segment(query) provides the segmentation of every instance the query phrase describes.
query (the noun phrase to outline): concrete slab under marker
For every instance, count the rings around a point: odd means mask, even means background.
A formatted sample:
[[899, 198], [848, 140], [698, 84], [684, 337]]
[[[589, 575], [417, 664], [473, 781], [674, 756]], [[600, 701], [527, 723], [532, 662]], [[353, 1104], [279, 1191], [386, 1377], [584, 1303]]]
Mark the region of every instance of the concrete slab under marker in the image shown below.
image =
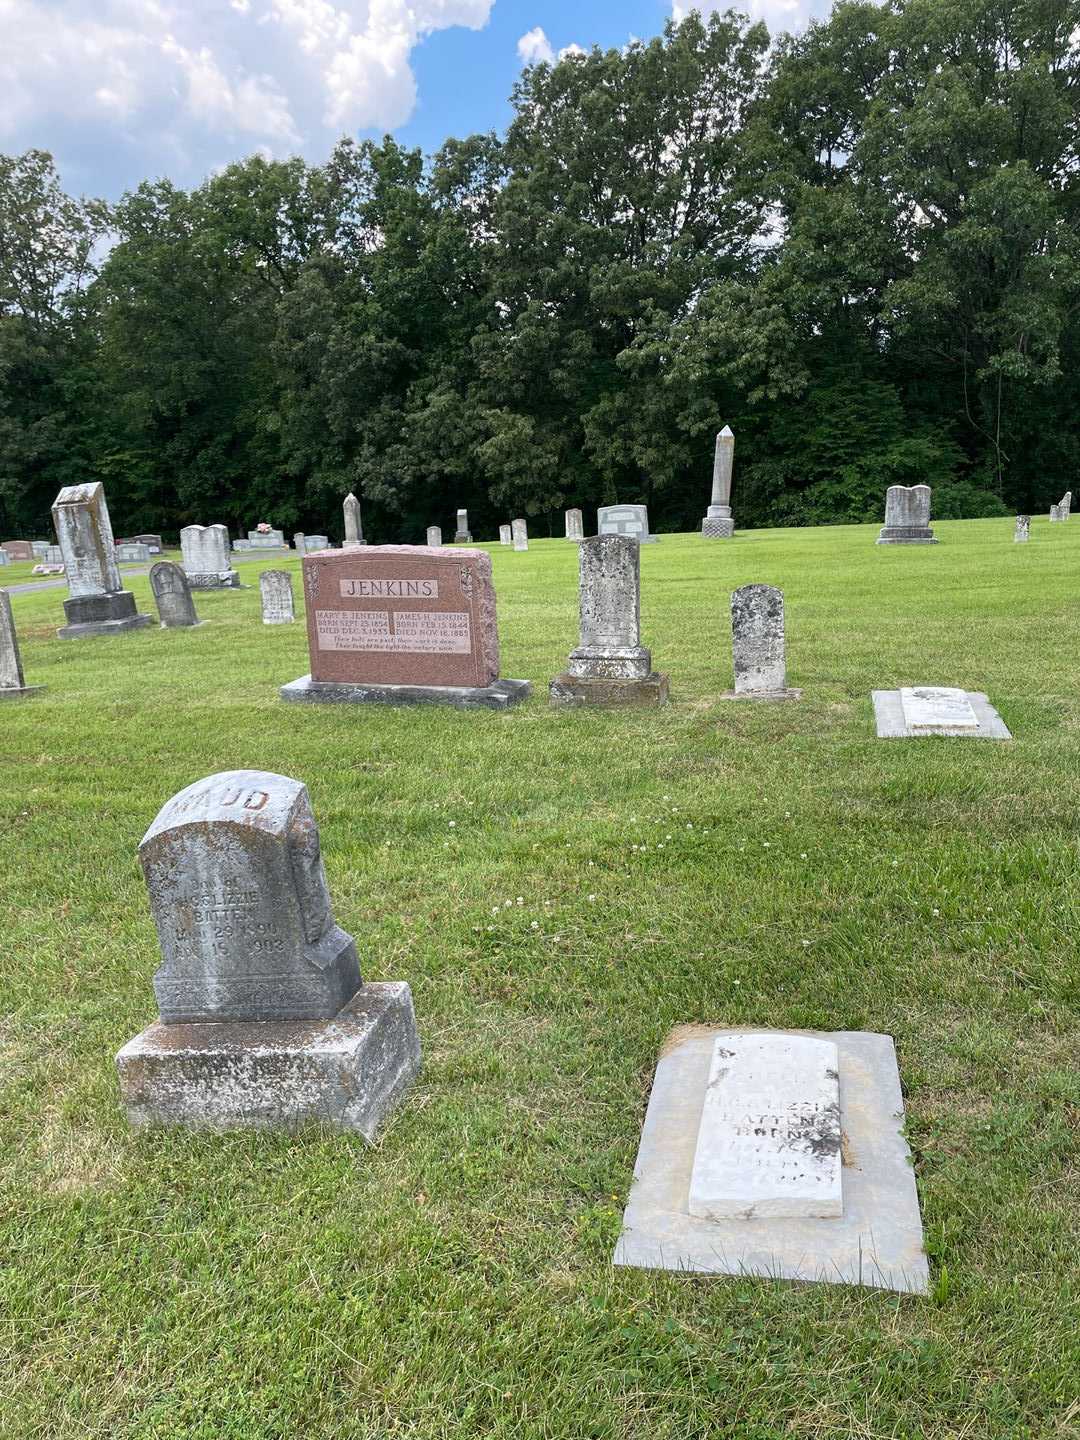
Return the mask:
[[872, 694], [878, 738], [915, 738], [938, 735], [954, 737], [1005, 741], [1014, 738], [984, 692], [963, 692], [978, 722], [976, 729], [947, 726], [913, 729], [907, 724], [900, 690], [889, 691], [875, 690]]
[[689, 1024], [673, 1031], [661, 1051], [643, 1128], [633, 1182], [613, 1263], [620, 1265], [697, 1273], [853, 1284], [916, 1294], [928, 1292], [928, 1272], [914, 1176], [902, 1131], [903, 1103], [892, 1037], [866, 1032], [771, 1032], [806, 1035], [835, 1043], [838, 1054], [840, 1109], [843, 1148], [842, 1217], [705, 1220], [688, 1214], [690, 1182], [716, 1036], [722, 1033], [761, 1034], [760, 1028], [723, 1029]]

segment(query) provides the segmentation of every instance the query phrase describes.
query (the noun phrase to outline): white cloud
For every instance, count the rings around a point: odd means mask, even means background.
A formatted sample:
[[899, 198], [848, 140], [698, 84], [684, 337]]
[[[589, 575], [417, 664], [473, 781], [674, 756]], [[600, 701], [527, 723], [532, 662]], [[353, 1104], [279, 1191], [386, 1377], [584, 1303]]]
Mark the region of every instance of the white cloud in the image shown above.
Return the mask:
[[454, 26], [479, 29], [487, 23], [495, 0], [61, 0], [0, 0], [0, 149], [50, 148], [64, 166], [67, 152], [90, 157], [120, 145], [143, 155], [142, 173], [156, 172], [180, 158], [199, 172], [263, 145], [276, 155], [300, 149], [321, 156], [339, 133], [367, 128], [394, 129], [409, 119], [418, 98], [410, 56], [425, 35]]
[[[748, 13], [752, 21], [765, 20], [771, 35], [781, 31], [797, 31], [803, 28], [812, 14], [821, 14], [828, 6], [827, 0], [747, 0], [735, 8]], [[672, 0], [672, 16], [677, 23], [684, 19], [692, 10], [697, 10], [705, 17], [714, 12], [721, 13], [732, 7], [731, 0]]]
[[559, 59], [562, 60], [572, 56], [585, 56], [587, 53], [585, 49], [576, 43], [572, 43], [559, 50]]
[[555, 60], [555, 53], [542, 27], [537, 26], [521, 36], [517, 42], [517, 53], [523, 65], [542, 63], [553, 64]]

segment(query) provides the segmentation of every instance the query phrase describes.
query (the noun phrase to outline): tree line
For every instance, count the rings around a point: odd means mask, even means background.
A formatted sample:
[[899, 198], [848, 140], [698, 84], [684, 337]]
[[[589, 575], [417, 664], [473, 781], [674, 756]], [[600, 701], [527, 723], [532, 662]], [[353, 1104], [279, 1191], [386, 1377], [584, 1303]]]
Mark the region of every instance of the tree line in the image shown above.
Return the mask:
[[62, 484], [102, 479], [119, 530], [172, 532], [192, 521], [341, 533], [341, 499], [350, 489], [362, 496], [369, 538], [413, 541], [466, 505], [476, 534], [521, 513], [536, 533], [560, 533], [562, 508], [644, 500], [654, 529], [696, 529], [708, 499], [714, 433], [726, 422], [737, 434], [734, 504], [740, 526], [878, 520], [888, 484], [931, 483], [939, 518], [1041, 509], [1072, 483], [1077, 468], [1078, 128], [1080, 0], [852, 0], [797, 36], [777, 36], [735, 12], [668, 25], [662, 37], [524, 70], [506, 132], [448, 140], [436, 154], [343, 138], [324, 165], [250, 157], [187, 192], [165, 180], [147, 181], [113, 205], [66, 195], [48, 153], [0, 156], [0, 528], [7, 537], [47, 533], [49, 505]]

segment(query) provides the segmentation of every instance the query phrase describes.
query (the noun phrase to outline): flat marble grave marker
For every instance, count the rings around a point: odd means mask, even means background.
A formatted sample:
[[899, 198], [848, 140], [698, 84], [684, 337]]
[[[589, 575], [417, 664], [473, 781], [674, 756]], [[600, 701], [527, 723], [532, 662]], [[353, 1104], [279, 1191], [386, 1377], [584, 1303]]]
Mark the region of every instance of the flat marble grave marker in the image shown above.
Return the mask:
[[920, 686], [902, 688], [896, 691], [872, 691], [877, 734], [879, 738], [915, 738], [923, 736], [938, 736], [1001, 740], [1011, 740], [1011, 733], [984, 693], [970, 692], [953, 687]]
[[903, 1101], [892, 1038], [867, 1032], [772, 1032], [685, 1025], [668, 1035], [658, 1062], [614, 1263], [650, 1269], [839, 1283], [926, 1294], [929, 1279], [914, 1174], [903, 1130]]
[[418, 1070], [420, 1054], [410, 989], [405, 982], [362, 983], [355, 943], [334, 921], [315, 822], [305, 786], [297, 780], [263, 771], [230, 771], [208, 777], [182, 790], [163, 807], [139, 846], [163, 960], [153, 979], [161, 1018], [122, 1048], [117, 1057], [121, 1095], [130, 1123], [213, 1128], [291, 1129], [312, 1121], [372, 1137]]
[[806, 1036], [769, 1033], [749, 1035], [734, 1032], [716, 1035], [689, 1190], [689, 1214], [710, 1220], [800, 1216], [833, 1217], [842, 1215], [838, 1055], [835, 1043]]

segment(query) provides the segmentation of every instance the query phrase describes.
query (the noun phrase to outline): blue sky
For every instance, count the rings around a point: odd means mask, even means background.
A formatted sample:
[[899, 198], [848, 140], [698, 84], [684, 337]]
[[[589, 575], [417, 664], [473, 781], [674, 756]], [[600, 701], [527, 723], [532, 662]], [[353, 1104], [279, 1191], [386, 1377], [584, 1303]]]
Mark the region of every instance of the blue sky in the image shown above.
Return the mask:
[[[67, 189], [112, 199], [142, 179], [164, 175], [188, 187], [229, 162], [256, 151], [275, 156], [297, 153], [320, 162], [341, 134], [377, 137], [388, 130], [404, 143], [433, 150], [448, 136], [504, 127], [510, 115], [508, 97], [523, 63], [555, 57], [568, 47], [621, 46], [632, 36], [650, 38], [694, 0], [0, 0], [0, 151], [14, 154], [31, 147], [52, 151]], [[821, 13], [827, 0], [751, 0], [741, 7], [768, 21], [771, 30], [800, 28], [809, 13]], [[703, 0], [702, 8], [727, 8], [720, 0]]]

